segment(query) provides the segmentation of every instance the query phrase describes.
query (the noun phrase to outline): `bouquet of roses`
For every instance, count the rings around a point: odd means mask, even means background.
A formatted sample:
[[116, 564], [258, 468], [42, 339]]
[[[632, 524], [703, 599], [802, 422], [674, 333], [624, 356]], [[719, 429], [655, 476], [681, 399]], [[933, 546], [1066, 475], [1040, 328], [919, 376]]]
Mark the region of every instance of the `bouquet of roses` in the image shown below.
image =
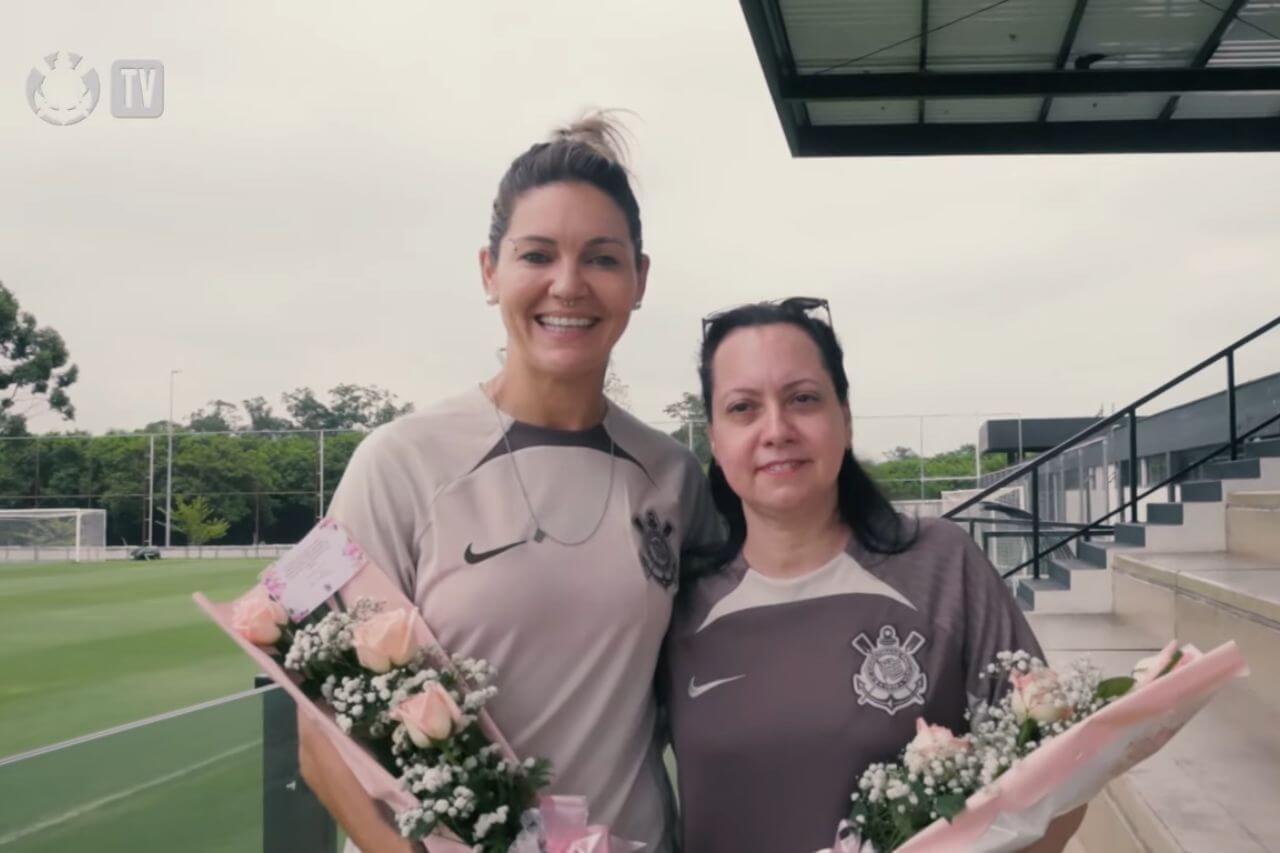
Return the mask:
[[[367, 746], [418, 800], [417, 804], [396, 814], [403, 835], [422, 839], [443, 825], [458, 839], [487, 851], [506, 851], [521, 829], [520, 816], [536, 803], [536, 792], [548, 782], [549, 765], [533, 758], [516, 765], [475, 725], [479, 711], [497, 690], [490, 683], [493, 673], [484, 661], [458, 657], [432, 661], [430, 651], [413, 645], [413, 613], [406, 609], [391, 609], [384, 603], [363, 596], [347, 611], [331, 611], [298, 626], [280, 625], [280, 637], [269, 646], [282, 658], [285, 670], [301, 677], [301, 688], [313, 699], [321, 698], [334, 712], [334, 720], [342, 731]], [[265, 587], [259, 586], [234, 606], [233, 626], [251, 639], [275, 626], [284, 609], [270, 599]], [[269, 620], [263, 618], [273, 607], [279, 610]]]
[[492, 668], [484, 661], [445, 654], [415, 608], [333, 521], [325, 520], [291, 551], [264, 572], [260, 583], [235, 602], [214, 605], [197, 592], [194, 600], [315, 720], [370, 795], [391, 805], [403, 836], [424, 841], [430, 853], [531, 853], [573, 850], [585, 852], [634, 849], [610, 836], [606, 828], [588, 825], [585, 801], [580, 798], [539, 796], [551, 776], [548, 762], [530, 757], [520, 762], [484, 708], [497, 692]]
[[871, 765], [864, 771], [852, 796], [849, 818], [841, 822], [833, 850], [839, 853], [871, 853], [967, 850], [993, 852], [1018, 850], [1041, 838], [1052, 820], [1087, 803], [1112, 779], [1160, 749], [1227, 682], [1248, 672], [1235, 644], [1229, 642], [1207, 654], [1173, 641], [1158, 654], [1139, 662], [1132, 675], [1106, 679], [1084, 659], [1057, 671], [1023, 652], [1001, 652], [986, 674], [1010, 685], [996, 704], [983, 703], [970, 715], [971, 732], [963, 737], [917, 718], [917, 735], [902, 752], [900, 762]]

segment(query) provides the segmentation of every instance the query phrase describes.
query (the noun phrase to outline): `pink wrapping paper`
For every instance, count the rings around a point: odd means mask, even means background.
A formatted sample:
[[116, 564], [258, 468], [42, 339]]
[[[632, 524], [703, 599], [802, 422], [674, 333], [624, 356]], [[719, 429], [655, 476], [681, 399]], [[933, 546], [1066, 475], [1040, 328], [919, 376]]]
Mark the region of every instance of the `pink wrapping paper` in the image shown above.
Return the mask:
[[[395, 777], [358, 744], [344, 733], [334, 720], [331, 712], [308, 699], [278, 660], [244, 638], [232, 626], [233, 601], [219, 604], [211, 602], [200, 592], [192, 596], [196, 603], [265, 673], [291, 696], [297, 705], [325, 734], [368, 794], [398, 811], [411, 807], [416, 803], [411, 794], [401, 788]], [[376, 565], [364, 559], [359, 570], [342, 588], [340, 594], [344, 602], [349, 606], [362, 596], [385, 602], [393, 609], [406, 608], [414, 614], [414, 637], [418, 645], [434, 649], [439, 656], [447, 657], [417, 609]], [[491, 742], [500, 746], [508, 759], [517, 761], [514, 751], [486, 711], [482, 711], [477, 722]], [[424, 844], [429, 853], [468, 853], [469, 848], [455, 838], [434, 833]]]
[[589, 810], [585, 798], [577, 796], [546, 795], [540, 798], [539, 807], [545, 837], [546, 847], [541, 847], [537, 841], [532, 839], [519, 840], [509, 853], [629, 853], [646, 846], [640, 843], [626, 841], [611, 835], [608, 826], [588, 824]]
[[[1087, 803], [1110, 781], [1159, 750], [1229, 681], [1248, 674], [1247, 666], [1234, 642], [1228, 642], [1117, 700], [1032, 752], [988, 787], [972, 795], [951, 823], [941, 818], [898, 848], [899, 853], [949, 853], [953, 851], [996, 853], [1019, 850], [1043, 836], [1050, 821]], [[837, 842], [834, 850], [855, 849]]]

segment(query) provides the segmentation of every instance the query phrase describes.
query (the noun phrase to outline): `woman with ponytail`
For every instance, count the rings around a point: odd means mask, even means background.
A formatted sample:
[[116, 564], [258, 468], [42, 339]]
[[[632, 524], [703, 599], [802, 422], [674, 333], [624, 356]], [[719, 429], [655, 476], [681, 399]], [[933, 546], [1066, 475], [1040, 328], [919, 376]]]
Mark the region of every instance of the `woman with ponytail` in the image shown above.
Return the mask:
[[946, 520], [908, 521], [897, 513], [853, 456], [848, 378], [825, 300], [795, 298], [731, 309], [705, 319], [699, 374], [713, 459], [709, 473], [713, 498], [730, 528], [720, 567], [684, 584], [679, 595], [666, 648], [663, 685], [678, 768], [683, 849], [692, 853], [808, 853], [829, 846], [861, 773], [870, 763], [893, 760], [916, 733], [916, 718], [964, 732], [968, 706], [998, 689], [982, 675], [999, 650], [1041, 652], [1031, 630], [997, 573], [962, 529]]
[[[655, 670], [677, 583], [681, 552], [718, 536], [719, 528], [701, 471], [692, 454], [607, 400], [602, 390], [611, 351], [645, 296], [650, 259], [642, 250], [640, 211], [622, 158], [620, 128], [606, 116], [594, 115], [529, 148], [512, 162], [499, 184], [485, 245], [477, 253], [484, 296], [501, 316], [507, 337], [505, 362], [496, 375], [462, 393], [378, 429], [359, 444], [329, 510], [377, 565], [397, 581], [449, 652], [486, 660], [496, 668], [499, 694], [487, 707], [519, 756], [548, 758], [554, 772], [550, 792], [585, 796], [593, 819], [658, 853], [670, 850], [671, 797], [656, 738]], [[323, 738], [300, 722], [300, 762], [304, 778], [364, 853], [410, 849]]]

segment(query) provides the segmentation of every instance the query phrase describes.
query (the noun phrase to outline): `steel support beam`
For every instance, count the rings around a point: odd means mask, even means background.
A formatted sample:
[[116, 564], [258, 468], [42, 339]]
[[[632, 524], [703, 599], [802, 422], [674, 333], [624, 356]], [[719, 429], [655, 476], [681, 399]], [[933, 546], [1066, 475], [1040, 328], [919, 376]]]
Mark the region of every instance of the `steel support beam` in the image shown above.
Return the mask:
[[[918, 60], [918, 70], [922, 75], [927, 73], [928, 52], [929, 14], [929, 0], [921, 0], [920, 27], [920, 42]], [[918, 110], [918, 123], [925, 124], [926, 112], [926, 99], [922, 97], [917, 100]]]
[[793, 75], [793, 70], [785, 67], [781, 58], [790, 55], [785, 32], [779, 27], [780, 21], [774, 0], [739, 0], [747, 23], [752, 41], [790, 151], [795, 156], [798, 151], [798, 137], [799, 123], [796, 117], [797, 106], [787, 102], [780, 94], [784, 75]]
[[[1088, 0], [1076, 0], [1075, 4], [1056, 59], [1055, 67], [1058, 71], [1065, 69], [1073, 47], [1087, 4]], [[1043, 99], [1038, 119], [1041, 123], [1047, 121], [1053, 100], [1053, 96], [1048, 96]]]
[[[1205, 68], [1220, 44], [1227, 29], [1248, 0], [1232, 0], [1230, 6], [1226, 9], [1192, 61], [1191, 69], [1201, 69]], [[1174, 95], [1168, 99], [1159, 116], [1159, 120], [1166, 121], [1172, 118], [1180, 101], [1180, 96]]]
[[797, 156], [902, 156], [976, 154], [1170, 153], [1229, 151], [1280, 151], [1280, 118], [1256, 119], [1207, 119], [1185, 120], [1157, 125], [1154, 120], [1126, 121], [915, 124], [799, 127]]
[[1280, 66], [1237, 68], [1166, 68], [1026, 71], [1012, 72], [908, 72], [825, 75], [797, 75], [781, 78], [779, 85], [782, 98], [789, 101], [843, 101], [863, 99], [1008, 97], [1150, 93], [1280, 91]]

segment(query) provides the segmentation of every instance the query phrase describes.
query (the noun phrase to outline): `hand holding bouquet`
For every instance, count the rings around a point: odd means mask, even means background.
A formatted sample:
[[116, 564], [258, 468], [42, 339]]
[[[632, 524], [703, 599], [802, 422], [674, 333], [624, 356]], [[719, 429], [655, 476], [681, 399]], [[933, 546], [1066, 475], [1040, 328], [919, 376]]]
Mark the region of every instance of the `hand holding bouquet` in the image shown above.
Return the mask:
[[417, 802], [395, 815], [403, 836], [424, 839], [442, 827], [459, 840], [487, 853], [507, 850], [522, 830], [521, 815], [537, 803], [537, 791], [547, 784], [550, 767], [544, 760], [514, 761], [476, 725], [480, 711], [498, 690], [490, 683], [494, 673], [484, 661], [460, 657], [433, 661], [427, 649], [413, 644], [413, 612], [361, 597], [348, 612], [332, 611], [293, 630], [287, 627], [273, 648], [287, 671], [300, 677], [304, 693], [324, 699], [341, 731], [368, 746]]
[[[370, 796], [390, 804], [402, 835], [423, 841], [435, 853], [503, 853], [524, 851], [602, 853], [635, 848], [610, 836], [607, 828], [587, 825], [586, 801], [578, 797], [550, 797], [539, 794], [550, 780], [550, 764], [538, 758], [519, 760], [484, 709], [497, 692], [492, 668], [484, 661], [444, 653], [415, 608], [336, 526], [326, 520], [289, 554], [300, 554], [286, 568], [270, 567], [256, 586], [234, 603], [215, 605], [197, 593], [195, 600], [324, 730]], [[298, 590], [309, 587], [340, 592], [316, 609]], [[319, 576], [307, 576], [312, 564], [324, 567]]]
[[1008, 682], [1008, 689], [997, 703], [980, 705], [971, 716], [971, 733], [962, 737], [918, 718], [916, 736], [903, 751], [899, 762], [873, 765], [863, 773], [852, 796], [849, 818], [840, 825], [833, 850], [843, 853], [886, 853], [890, 851], [1016, 851], [1042, 837], [1052, 820], [1087, 803], [1108, 781], [1157, 751], [1228, 681], [1248, 672], [1233, 642], [1204, 655], [1193, 647], [1170, 643], [1159, 654], [1137, 663], [1133, 675], [1104, 679], [1096, 668], [1081, 659], [1057, 671], [1023, 652], [1001, 653], [987, 675]]

